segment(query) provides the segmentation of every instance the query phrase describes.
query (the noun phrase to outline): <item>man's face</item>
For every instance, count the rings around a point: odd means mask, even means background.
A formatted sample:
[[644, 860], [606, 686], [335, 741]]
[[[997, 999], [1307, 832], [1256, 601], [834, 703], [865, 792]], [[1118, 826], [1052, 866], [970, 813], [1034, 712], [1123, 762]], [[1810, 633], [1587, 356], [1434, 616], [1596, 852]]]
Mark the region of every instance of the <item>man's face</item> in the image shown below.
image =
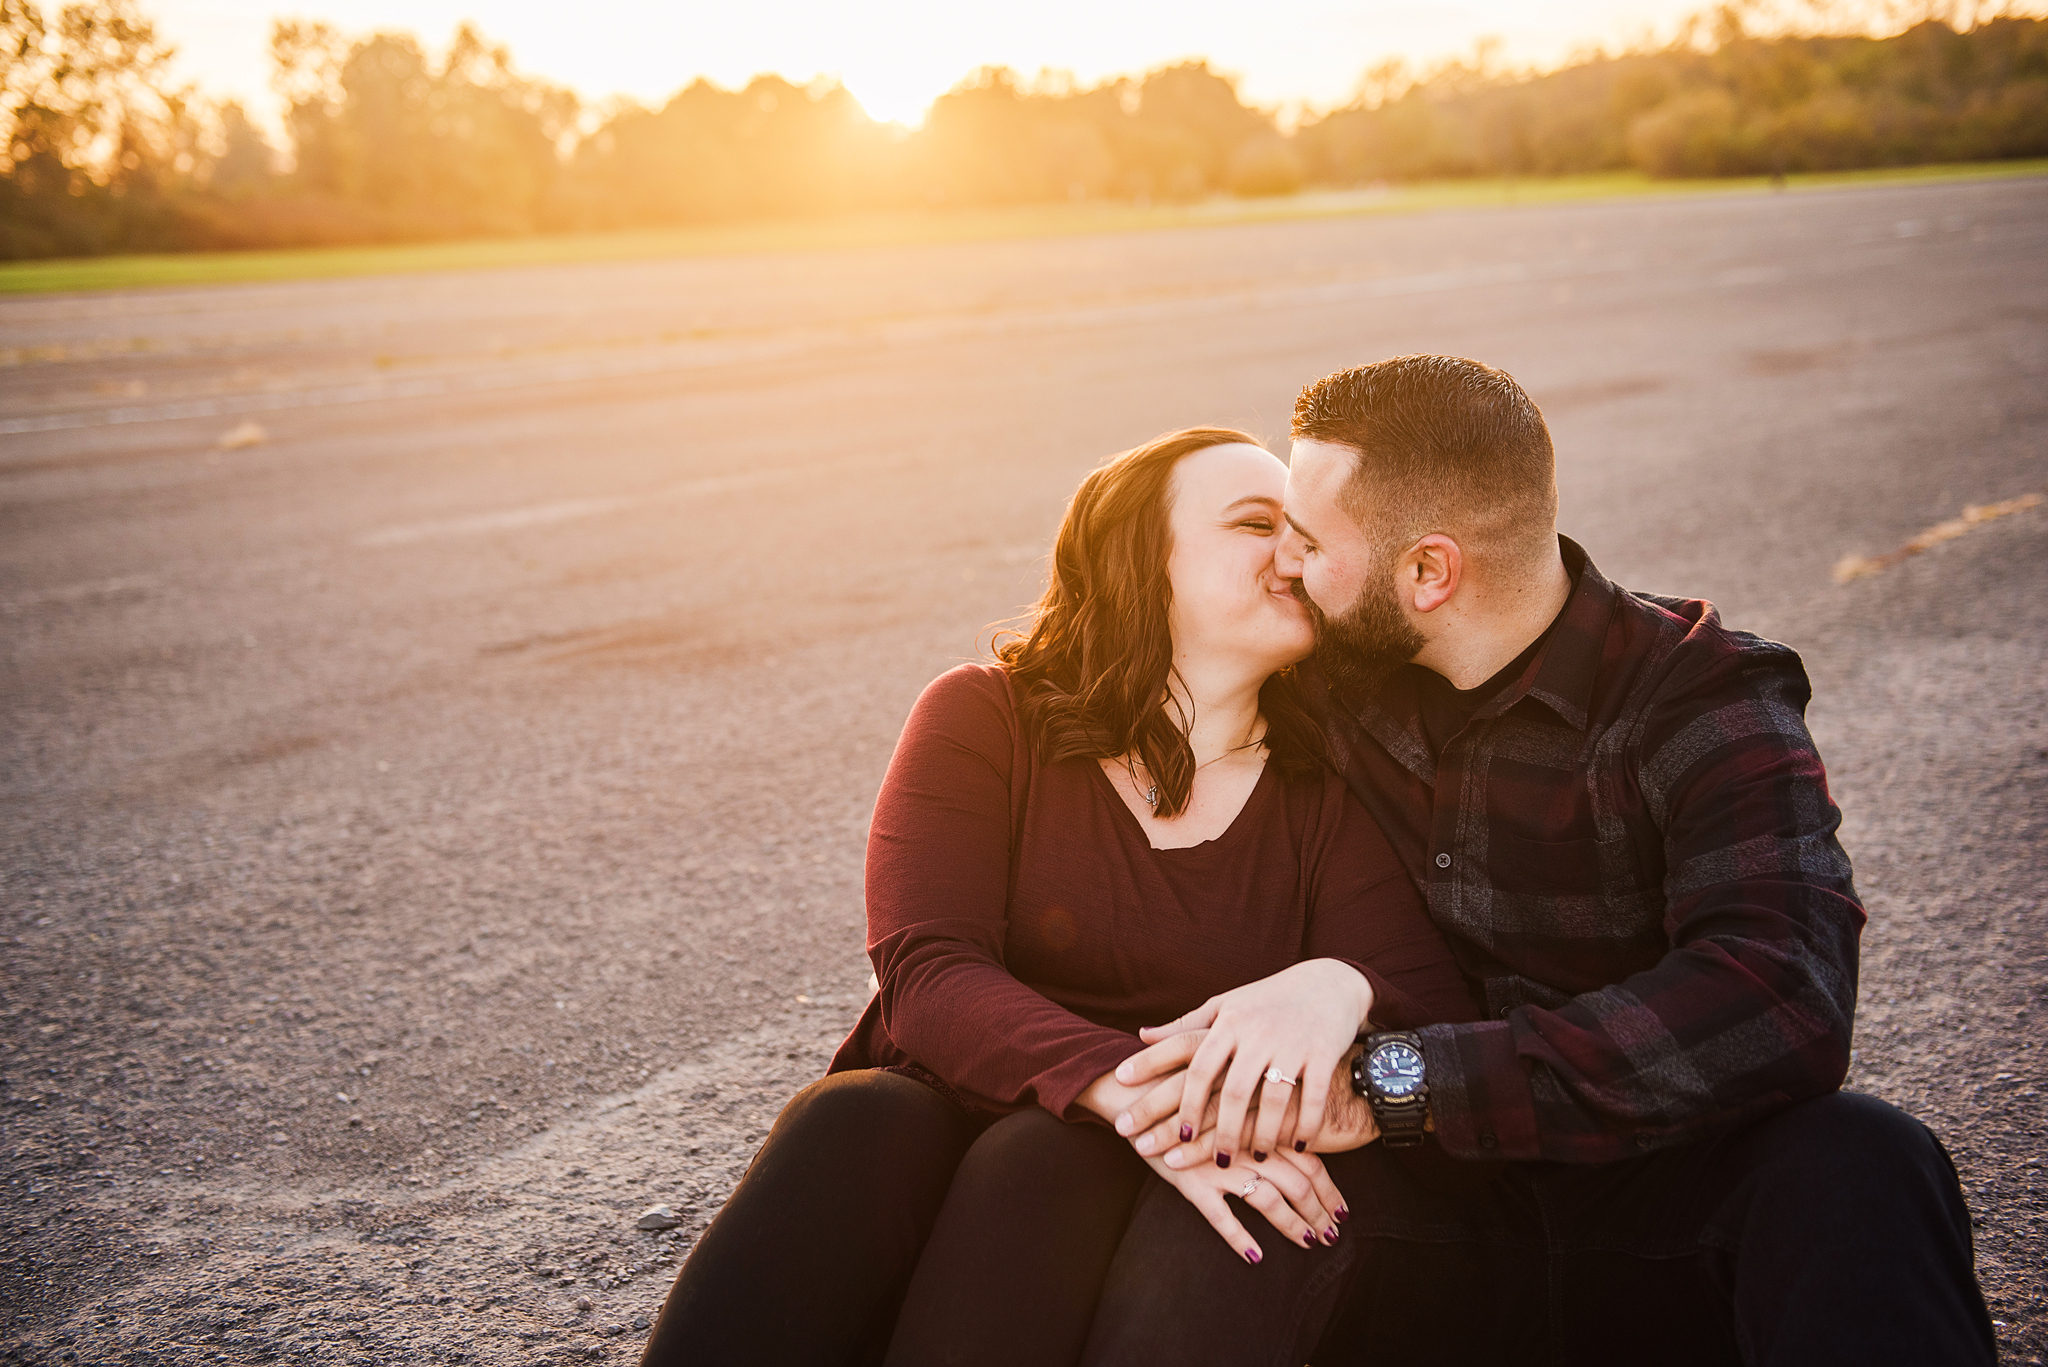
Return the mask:
[[1286, 529], [1274, 557], [1277, 572], [1295, 581], [1296, 595], [1307, 605], [1316, 633], [1316, 659], [1337, 691], [1354, 695], [1371, 690], [1394, 669], [1414, 658], [1427, 640], [1404, 614], [1395, 583], [1395, 563], [1400, 548], [1377, 547], [1342, 504], [1341, 496], [1357, 458], [1345, 447], [1314, 441], [1294, 442], [1285, 494]]

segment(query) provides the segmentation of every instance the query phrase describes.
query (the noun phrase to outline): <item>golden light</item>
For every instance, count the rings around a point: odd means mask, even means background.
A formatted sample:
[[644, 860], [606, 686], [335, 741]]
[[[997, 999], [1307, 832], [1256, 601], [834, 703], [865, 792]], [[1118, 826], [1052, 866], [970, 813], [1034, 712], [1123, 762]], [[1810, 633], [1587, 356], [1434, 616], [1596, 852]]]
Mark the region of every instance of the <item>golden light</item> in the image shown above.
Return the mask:
[[1241, 78], [1245, 98], [1269, 106], [1304, 101], [1324, 108], [1348, 101], [1365, 68], [1396, 54], [1417, 63], [1469, 51], [1480, 37], [1497, 36], [1504, 61], [1555, 63], [1581, 45], [1620, 45], [1651, 30], [1665, 33], [1700, 0], [1467, 0], [1458, 6], [1421, 6], [1386, 0], [1331, 6], [1327, 0], [1273, 0], [1258, 6], [1215, 0], [1047, 0], [1024, 9], [929, 0], [883, 0], [859, 6], [800, 0], [774, 5], [642, 5], [629, 0], [586, 0], [566, 27], [560, 6], [536, 0], [155, 0], [145, 6], [180, 52], [179, 72], [213, 94], [234, 95], [258, 109], [270, 109], [266, 47], [270, 23], [279, 16], [329, 20], [350, 34], [385, 28], [409, 31], [437, 49], [464, 20], [510, 48], [521, 69], [571, 87], [591, 102], [619, 93], [656, 106], [699, 75], [732, 89], [767, 71], [804, 83], [821, 74], [840, 79], [874, 117], [916, 125], [933, 99], [984, 65], [1006, 65], [1028, 77], [1045, 68], [1069, 71], [1085, 82], [1198, 56]]

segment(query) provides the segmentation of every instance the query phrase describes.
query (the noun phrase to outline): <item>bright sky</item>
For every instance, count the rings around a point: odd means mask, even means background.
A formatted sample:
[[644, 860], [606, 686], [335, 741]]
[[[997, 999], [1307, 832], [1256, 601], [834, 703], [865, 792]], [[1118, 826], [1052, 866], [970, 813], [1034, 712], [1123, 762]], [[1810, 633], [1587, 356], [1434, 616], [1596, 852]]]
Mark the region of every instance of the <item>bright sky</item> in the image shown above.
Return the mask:
[[1652, 29], [1661, 37], [1706, 0], [1267, 0], [1032, 0], [1018, 5], [977, 0], [785, 0], [770, 4], [581, 0], [567, 29], [560, 0], [304, 0], [142, 0], [163, 35], [180, 49], [178, 71], [211, 94], [237, 96], [254, 109], [269, 110], [267, 43], [270, 20], [279, 13], [331, 21], [351, 35], [380, 27], [414, 31], [437, 53], [462, 19], [474, 20], [491, 40], [509, 45], [520, 69], [569, 86], [591, 100], [621, 92], [655, 105], [700, 74], [731, 88], [764, 71], [802, 82], [817, 74], [837, 75], [873, 116], [915, 124], [930, 101], [979, 65], [1007, 65], [1029, 75], [1046, 66], [1071, 71], [1085, 82], [1198, 55], [1241, 80], [1241, 95], [1264, 106], [1304, 100], [1322, 108], [1347, 101], [1363, 69], [1396, 54], [1417, 63], [1469, 51], [1481, 36], [1498, 37], [1510, 62], [1555, 64], [1579, 46], [1622, 44]]

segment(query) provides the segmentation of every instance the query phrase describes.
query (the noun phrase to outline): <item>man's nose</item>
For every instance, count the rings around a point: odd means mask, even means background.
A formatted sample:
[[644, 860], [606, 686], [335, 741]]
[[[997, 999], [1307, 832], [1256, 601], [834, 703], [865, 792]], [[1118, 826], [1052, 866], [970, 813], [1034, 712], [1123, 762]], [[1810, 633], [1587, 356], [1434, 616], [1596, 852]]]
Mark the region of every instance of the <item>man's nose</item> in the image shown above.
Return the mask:
[[1291, 525], [1283, 525], [1274, 552], [1274, 568], [1277, 575], [1287, 579], [1300, 579], [1303, 572], [1305, 543]]

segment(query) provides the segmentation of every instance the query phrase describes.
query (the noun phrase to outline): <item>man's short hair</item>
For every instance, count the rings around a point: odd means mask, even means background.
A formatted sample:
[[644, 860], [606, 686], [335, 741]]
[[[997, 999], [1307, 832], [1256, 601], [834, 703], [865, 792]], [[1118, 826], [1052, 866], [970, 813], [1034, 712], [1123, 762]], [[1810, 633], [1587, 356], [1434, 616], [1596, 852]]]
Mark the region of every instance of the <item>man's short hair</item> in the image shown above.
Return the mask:
[[1431, 532], [1451, 535], [1471, 558], [1505, 568], [1514, 568], [1553, 549], [1557, 506], [1554, 453], [1546, 422], [1528, 394], [1505, 372], [1468, 359], [1442, 355], [1408, 355], [1340, 371], [1309, 384], [1297, 398], [1291, 425], [1293, 438], [1342, 445], [1359, 456], [1343, 492], [1342, 503], [1382, 554], [1393, 555]]

